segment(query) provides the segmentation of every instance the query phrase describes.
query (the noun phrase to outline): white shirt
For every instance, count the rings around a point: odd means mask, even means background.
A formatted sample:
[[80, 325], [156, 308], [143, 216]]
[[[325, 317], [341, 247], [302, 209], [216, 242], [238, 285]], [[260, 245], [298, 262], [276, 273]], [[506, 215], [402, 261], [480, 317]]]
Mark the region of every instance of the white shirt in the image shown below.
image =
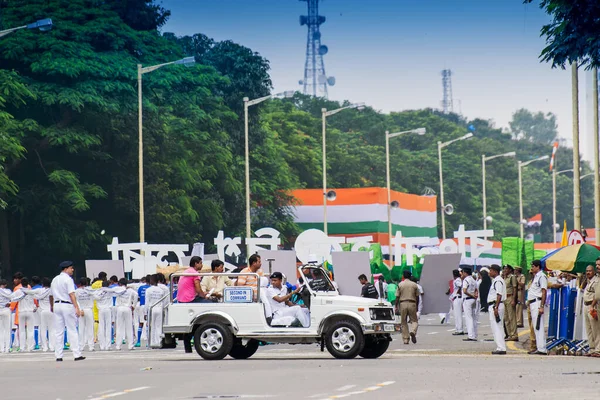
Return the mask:
[[79, 288], [75, 290], [75, 295], [80, 308], [81, 309], [92, 309], [93, 307], [93, 300], [94, 300], [91, 294], [90, 289], [86, 288]]
[[376, 289], [379, 296], [383, 298], [387, 298], [388, 285], [386, 282], [382, 281], [383, 293], [380, 293], [380, 284], [378, 280], [374, 285]]
[[116, 296], [116, 307], [133, 307], [136, 305], [138, 298], [137, 292], [130, 288], [126, 288], [121, 287], [117, 288], [113, 288]]
[[[468, 276], [463, 280], [462, 285], [464, 290], [465, 288], [467, 292], [471, 294], [471, 296], [474, 296], [476, 291], [477, 287], [476, 281], [474, 280], [472, 276]], [[466, 294], [463, 289], [463, 300], [467, 300], [468, 299], [470, 300]]]
[[[147, 307], [150, 307], [159, 302], [164, 295], [165, 295], [164, 290], [163, 290], [157, 286], [150, 286], [150, 287], [146, 289], [145, 295], [146, 297], [146, 301], [145, 303]], [[168, 301], [168, 297], [163, 300], [163, 306], [165, 306]]]
[[506, 301], [506, 290], [504, 281], [499, 274], [493, 280], [490, 286], [487, 299], [488, 304], [497, 300], [497, 295], [500, 294], [501, 296], [501, 301]]
[[25, 292], [22, 287], [12, 294], [12, 302], [19, 302], [19, 312], [33, 312], [37, 307], [34, 302], [33, 296], [26, 293], [28, 288], [25, 288]]
[[528, 291], [527, 300], [529, 301], [542, 298], [542, 288], [547, 290], [548, 286], [548, 280], [541, 269], [534, 277], [531, 285]]
[[453, 300], [457, 298], [458, 297], [462, 297], [462, 280], [460, 277], [456, 277], [458, 278], [454, 279], [453, 286], [453, 291], [451, 295], [451, 299]]
[[268, 296], [273, 314], [280, 310], [287, 308], [285, 302], [278, 302], [272, 298], [279, 296], [286, 296], [288, 293], [287, 286], [282, 285], [282, 289], [278, 289], [272, 286], [267, 289], [267, 296]]
[[71, 302], [69, 295], [70, 294], [75, 292], [74, 282], [71, 276], [64, 272], [62, 272], [53, 279], [51, 285], [52, 295], [55, 301]]
[[163, 291], [163, 293], [168, 295], [170, 292], [169, 287], [166, 285], [158, 282], [157, 287]]
[[93, 296], [96, 301], [97, 309], [110, 309], [113, 305], [113, 296], [112, 289], [107, 288], [103, 287], [98, 289], [93, 292]]
[[29, 291], [33, 295], [34, 299], [38, 300], [40, 311], [51, 311], [50, 298], [52, 293], [50, 288], [40, 288]]
[[3, 288], [5, 289], [0, 289], [0, 309], [2, 309], [7, 308], [7, 304], [11, 302], [12, 293], [9, 289]]

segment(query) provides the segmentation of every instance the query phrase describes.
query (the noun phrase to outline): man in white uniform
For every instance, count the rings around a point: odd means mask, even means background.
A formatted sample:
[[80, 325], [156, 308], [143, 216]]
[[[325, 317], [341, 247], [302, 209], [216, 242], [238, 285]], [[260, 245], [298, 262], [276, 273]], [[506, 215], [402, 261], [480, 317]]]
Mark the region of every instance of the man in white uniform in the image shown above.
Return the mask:
[[458, 269], [454, 269], [453, 272], [454, 281], [453, 282], [453, 290], [451, 296], [453, 310], [454, 314], [455, 322], [455, 331], [452, 335], [464, 335], [463, 324], [463, 315], [462, 310], [463, 306], [462, 291], [462, 282], [461, 275]]
[[463, 309], [467, 330], [468, 338], [462, 340], [465, 341], [477, 341], [477, 335], [474, 324], [475, 322], [475, 306], [478, 295], [476, 282], [471, 275], [471, 268], [466, 267], [461, 270], [463, 298]]
[[75, 286], [72, 277], [74, 269], [72, 261], [65, 261], [60, 264], [62, 272], [52, 280], [51, 287], [54, 306], [55, 352], [56, 361], [63, 362], [63, 349], [64, 331], [67, 330], [67, 337], [72, 349], [75, 361], [86, 360], [81, 354], [76, 327], [77, 318], [82, 315], [81, 311], [75, 297]]
[[271, 286], [267, 289], [267, 293], [273, 313], [274, 318], [289, 316], [295, 317], [303, 327], [308, 327], [310, 324], [309, 316], [304, 312], [300, 306], [294, 305], [290, 301], [291, 297], [300, 291], [300, 287], [288, 294], [287, 287], [282, 285], [283, 274], [280, 272], [274, 272], [271, 276]]
[[506, 293], [504, 281], [500, 275], [501, 269], [499, 265], [493, 264], [489, 270], [489, 275], [492, 281], [488, 294], [487, 301], [489, 307], [489, 313], [490, 325], [496, 345], [496, 350], [491, 353], [494, 355], [502, 355], [506, 354], [506, 346], [503, 329], [505, 306], [504, 302], [506, 299]]
[[79, 319], [79, 343], [81, 351], [83, 351], [85, 346], [88, 346], [89, 351], [94, 351], [94, 334], [93, 330], [94, 326], [93, 309], [93, 304], [92, 289], [88, 285], [88, 278], [83, 277], [80, 278], [78, 288], [75, 293], [78, 304], [83, 314]]
[[[527, 294], [527, 305], [530, 309], [531, 313], [537, 349], [528, 352], [528, 354], [547, 355], [546, 344], [544, 321], [544, 306], [546, 302], [548, 284], [548, 280], [542, 270], [540, 260], [533, 260], [531, 267], [531, 271], [534, 276], [530, 287]], [[537, 329], [538, 325], [538, 316], [540, 316], [539, 321], [539, 329]]]
[[129, 351], [134, 349], [133, 328], [133, 313], [137, 300], [137, 292], [131, 288], [127, 288], [127, 281], [124, 277], [119, 280], [119, 288], [115, 289], [117, 314], [116, 325], [116, 333], [115, 344], [116, 350], [120, 350], [122, 341], [125, 337]]
[[152, 309], [151, 315], [149, 313], [150, 325], [150, 347], [156, 347], [160, 346], [162, 335], [163, 313], [163, 307], [168, 303], [168, 299], [166, 297], [162, 302], [162, 304], [158, 304], [164, 296], [164, 291], [157, 286], [158, 282], [158, 278], [156, 274], [155, 275], [151, 275], [149, 280], [150, 286], [145, 289], [145, 302], [148, 312]]
[[34, 314], [37, 310], [37, 305], [35, 304], [33, 296], [29, 294], [29, 288], [28, 290], [29, 282], [27, 278], [22, 278], [21, 283], [22, 287], [15, 291], [12, 296], [12, 301], [19, 303], [19, 321], [18, 325], [20, 349], [21, 352], [29, 352], [33, 351], [35, 345], [34, 338], [34, 329], [35, 321]]
[[31, 293], [36, 301], [37, 299], [39, 306], [38, 312], [40, 315], [40, 328], [39, 333], [41, 340], [42, 351], [46, 352], [49, 351], [54, 352], [54, 345], [55, 335], [53, 327], [53, 304], [49, 301], [52, 295], [50, 287], [51, 281], [47, 278], [42, 278], [42, 288], [38, 289], [32, 289]]
[[5, 280], [0, 280], [0, 353], [7, 353], [10, 351], [11, 327], [11, 311], [9, 305], [11, 301], [12, 292], [7, 288], [8, 282]]
[[98, 338], [99, 346], [101, 351], [108, 351], [111, 343], [111, 331], [112, 327], [111, 325], [113, 302], [113, 296], [112, 289], [109, 289], [109, 281], [104, 281], [101, 288], [93, 291], [93, 296], [96, 301], [98, 312]]

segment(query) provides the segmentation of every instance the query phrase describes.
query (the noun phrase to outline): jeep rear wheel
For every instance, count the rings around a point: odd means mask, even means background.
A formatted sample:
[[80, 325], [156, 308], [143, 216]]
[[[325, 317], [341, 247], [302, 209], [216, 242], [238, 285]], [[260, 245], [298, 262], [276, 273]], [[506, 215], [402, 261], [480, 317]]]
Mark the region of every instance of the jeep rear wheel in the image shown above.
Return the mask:
[[358, 324], [350, 320], [341, 320], [330, 325], [326, 332], [325, 341], [327, 349], [332, 356], [339, 359], [349, 359], [354, 358], [363, 350], [364, 344], [364, 336], [361, 329]]
[[230, 330], [223, 324], [219, 322], [211, 322], [200, 326], [195, 330], [194, 337], [194, 346], [198, 354], [203, 358], [209, 360], [220, 360], [226, 357], [231, 350], [233, 343], [233, 336]]
[[239, 359], [246, 359], [252, 356], [258, 349], [259, 345], [259, 341], [254, 339], [249, 340], [246, 345], [243, 345], [241, 340], [237, 339], [233, 345], [229, 353], [232, 358]]
[[385, 337], [379, 337], [372, 335], [367, 335], [365, 338], [365, 345], [363, 349], [359, 354], [362, 358], [373, 359], [377, 358], [384, 354], [387, 350], [390, 342], [389, 338]]

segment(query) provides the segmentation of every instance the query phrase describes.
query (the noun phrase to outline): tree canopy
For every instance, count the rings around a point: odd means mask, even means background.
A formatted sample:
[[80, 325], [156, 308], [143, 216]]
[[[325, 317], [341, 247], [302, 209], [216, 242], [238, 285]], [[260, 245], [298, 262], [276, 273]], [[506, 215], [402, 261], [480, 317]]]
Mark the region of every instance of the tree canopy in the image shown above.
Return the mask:
[[554, 142], [558, 135], [556, 116], [552, 113], [545, 114], [541, 112], [533, 113], [525, 109], [520, 109], [513, 113], [512, 119], [509, 124], [514, 139], [520, 139], [542, 144], [550, 144]]

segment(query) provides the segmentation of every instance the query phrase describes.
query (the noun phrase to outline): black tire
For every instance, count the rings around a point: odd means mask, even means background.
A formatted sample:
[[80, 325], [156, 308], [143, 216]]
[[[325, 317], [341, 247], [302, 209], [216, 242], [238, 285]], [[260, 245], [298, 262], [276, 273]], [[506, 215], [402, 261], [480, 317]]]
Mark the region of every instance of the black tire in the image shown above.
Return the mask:
[[252, 356], [258, 349], [259, 345], [259, 341], [254, 339], [250, 339], [244, 347], [241, 340], [236, 340], [233, 345], [229, 353], [232, 358], [239, 359], [246, 359]]
[[230, 330], [223, 324], [219, 322], [211, 322], [199, 326], [195, 331], [194, 336], [194, 346], [198, 354], [203, 358], [207, 360], [220, 360], [226, 357], [233, 345], [233, 336]]
[[364, 336], [360, 327], [357, 323], [351, 320], [340, 320], [330, 325], [326, 331], [325, 338], [325, 342], [327, 349], [332, 356], [339, 359], [351, 359], [356, 357], [363, 349], [365, 343]]
[[384, 354], [387, 350], [389, 346], [390, 342], [387, 337], [376, 337], [372, 335], [368, 335], [365, 339], [365, 344], [363, 350], [358, 354], [363, 358], [370, 359], [374, 359], [379, 357]]

